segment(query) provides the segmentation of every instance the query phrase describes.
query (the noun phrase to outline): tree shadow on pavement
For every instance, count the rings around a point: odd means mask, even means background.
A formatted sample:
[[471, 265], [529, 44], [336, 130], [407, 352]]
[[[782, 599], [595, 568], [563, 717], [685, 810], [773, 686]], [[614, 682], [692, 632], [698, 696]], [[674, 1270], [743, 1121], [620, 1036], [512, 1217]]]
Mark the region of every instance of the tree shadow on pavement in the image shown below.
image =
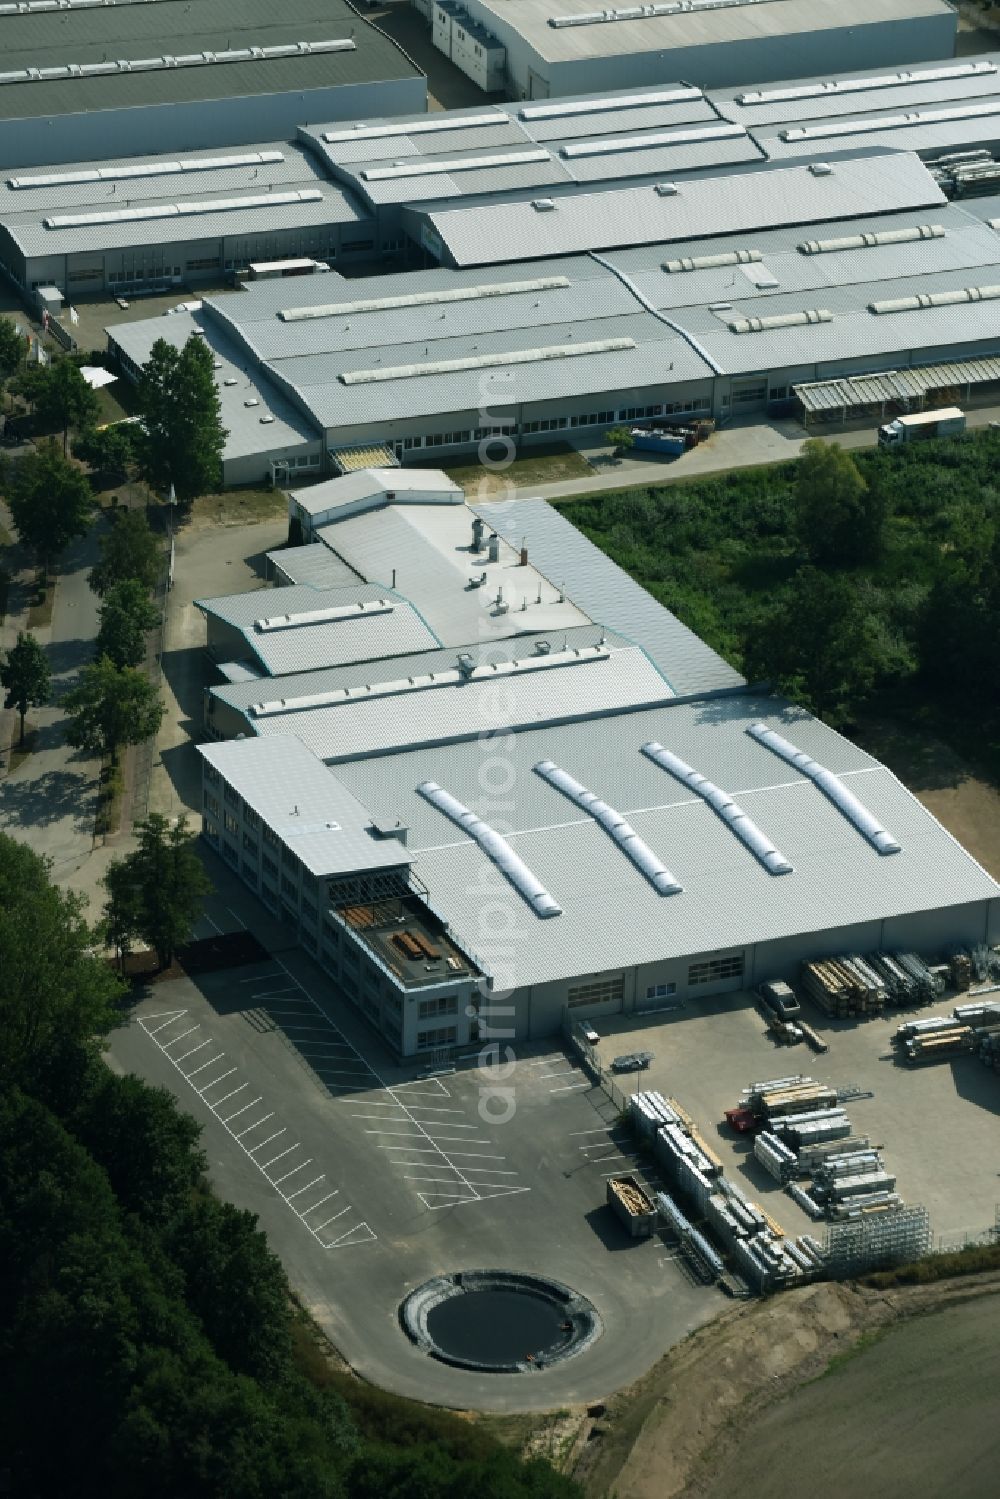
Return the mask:
[[189, 735], [198, 735], [203, 719], [203, 689], [208, 683], [208, 669], [203, 649], [193, 646], [165, 651], [162, 657], [162, 668], [164, 676], [183, 716], [178, 723]]
[[47, 827], [71, 816], [75, 830], [82, 832], [94, 823], [96, 788], [81, 775], [70, 771], [52, 770], [39, 777], [22, 780], [5, 780], [0, 795], [0, 806], [5, 822], [29, 830], [33, 827]]

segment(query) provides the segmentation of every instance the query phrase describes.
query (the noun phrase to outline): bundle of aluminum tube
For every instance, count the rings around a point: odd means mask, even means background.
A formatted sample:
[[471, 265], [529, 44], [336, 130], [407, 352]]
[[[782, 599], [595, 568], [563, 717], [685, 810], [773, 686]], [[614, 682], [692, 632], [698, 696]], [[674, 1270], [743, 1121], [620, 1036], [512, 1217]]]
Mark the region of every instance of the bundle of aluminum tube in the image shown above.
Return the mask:
[[799, 1116], [773, 1123], [774, 1132], [794, 1148], [801, 1148], [806, 1145], [846, 1138], [851, 1134], [852, 1124], [843, 1109], [824, 1111], [816, 1117]]
[[633, 1126], [642, 1137], [650, 1137], [664, 1124], [680, 1124], [679, 1117], [659, 1092], [643, 1092], [632, 1095], [629, 1106]]
[[794, 1182], [789, 1182], [785, 1189], [797, 1204], [813, 1219], [821, 1219], [824, 1215], [824, 1210], [807, 1191]]
[[777, 1182], [783, 1183], [794, 1178], [798, 1170], [798, 1162], [795, 1153], [774, 1134], [767, 1131], [763, 1131], [756, 1136], [754, 1143], [754, 1156]]

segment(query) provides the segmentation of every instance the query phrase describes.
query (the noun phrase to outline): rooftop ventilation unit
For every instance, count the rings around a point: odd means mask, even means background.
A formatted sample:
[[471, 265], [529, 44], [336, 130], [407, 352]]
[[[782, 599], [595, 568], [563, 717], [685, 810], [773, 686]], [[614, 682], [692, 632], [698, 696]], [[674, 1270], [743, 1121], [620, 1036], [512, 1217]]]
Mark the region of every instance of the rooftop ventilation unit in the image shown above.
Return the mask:
[[812, 175], [817, 177], [824, 176], [828, 176], [833, 174], [833, 168], [829, 163], [821, 162], [814, 162], [809, 165], [809, 170]]
[[550, 198], [532, 199], [532, 207], [538, 212], [545, 212], [554, 211], [556, 207], [555, 201]]
[[978, 62], [942, 68], [869, 77], [856, 77], [839, 79], [820, 84], [808, 84], [786, 88], [745, 91], [735, 95], [735, 102], [742, 106], [769, 103], [790, 102], [829, 95], [850, 94], [891, 87], [946, 81], [997, 72], [997, 66], [991, 62]]
[[887, 231], [870, 232], [823, 240], [810, 240], [799, 243], [797, 247], [800, 253], [811, 255], [906, 243], [929, 239], [945, 237], [945, 228], [940, 225], [920, 225], [911, 227]]
[[730, 331], [735, 334], [780, 330], [787, 328], [833, 322], [833, 313], [824, 309], [810, 309], [806, 310], [760, 317], [755, 316], [729, 321], [727, 325]]
[[759, 722], [748, 727], [746, 733], [810, 779], [882, 856], [901, 852], [901, 845], [892, 837], [834, 773], [822, 766], [775, 731]]
[[465, 116], [454, 115], [447, 113], [411, 121], [400, 121], [389, 124], [369, 125], [358, 124], [355, 128], [324, 132], [322, 138], [326, 143], [335, 144], [361, 140], [371, 140], [436, 133], [463, 128], [481, 128], [510, 123], [509, 115], [496, 113]]
[[30, 67], [0, 74], [0, 86], [40, 81], [51, 81], [126, 73], [158, 71], [171, 69], [286, 58], [292, 56], [357, 50], [353, 39], [338, 39], [325, 41], [302, 42], [264, 47], [255, 46], [218, 52], [208, 51], [187, 55], [115, 60], [90, 63], [60, 65], [44, 68]]
[[754, 249], [738, 249], [733, 251], [692, 257], [685, 257], [664, 262], [662, 266], [663, 270], [669, 273], [674, 273], [721, 268], [752, 263], [759, 263], [763, 261], [762, 252]]
[[403, 366], [341, 372], [338, 378], [345, 385], [375, 383], [433, 375], [456, 373], [485, 368], [510, 366], [630, 350], [637, 346], [630, 337], [597, 341], [547, 347]]
[[45, 229], [62, 229], [170, 218], [180, 216], [198, 216], [207, 214], [284, 206], [296, 203], [322, 201], [323, 195], [319, 190], [306, 189], [220, 200], [206, 200], [46, 217], [43, 221]]
[[868, 303], [868, 310], [875, 315], [914, 311], [931, 308], [946, 307], [1000, 299], [1000, 285], [965, 288], [935, 293], [924, 293], [913, 296]]
[[604, 802], [551, 760], [544, 760], [534, 765], [534, 771], [600, 824], [627, 857], [661, 896], [682, 893], [683, 887], [619, 812]]
[[[88, 169], [8, 179], [8, 186], [13, 189], [44, 188], [113, 181], [124, 181], [199, 171], [222, 170], [283, 162], [285, 158], [281, 151], [266, 151], [214, 158], [183, 158], [124, 166]], [[141, 0], [142, 4], [153, 0]]]
[[514, 151], [499, 155], [456, 158], [442, 161], [430, 158], [420, 162], [400, 164], [387, 167], [364, 168], [361, 172], [362, 179], [371, 182], [410, 178], [429, 175], [441, 175], [472, 170], [494, 169], [532, 163], [549, 162], [548, 151], [537, 149], [524, 151]]
[[454, 303], [567, 288], [572, 284], [565, 275], [531, 280], [466, 286], [448, 290], [406, 294], [357, 301], [281, 310], [277, 315], [285, 322], [296, 322], [338, 316]]
[[994, 102], [977, 105], [969, 105], [944, 109], [915, 111], [872, 119], [851, 119], [844, 121], [834, 121], [820, 125], [789, 128], [779, 132], [779, 138], [785, 142], [791, 142], [861, 134], [1000, 115], [1000, 105]]
[[642, 753], [703, 799], [731, 829], [770, 874], [777, 876], [793, 873], [793, 867], [772, 842], [743, 811], [729, 795], [697, 772], [679, 757], [654, 741], [642, 746]]
[[654, 190], [659, 197], [671, 197], [677, 195], [679, 190], [676, 184], [669, 182], [663, 182], [655, 184]]
[[384, 598], [358, 603], [257, 619], [254, 623], [255, 632], [263, 633], [345, 621], [375, 615], [392, 613], [395, 606], [389, 599]]
[[429, 780], [418, 784], [416, 791], [478, 845], [527, 903], [539, 918], [551, 918], [562, 914], [562, 909], [533, 873], [514, 851], [505, 839], [434, 781]]
[[609, 136], [604, 140], [567, 144], [560, 147], [560, 155], [566, 159], [579, 158], [658, 147], [668, 147], [731, 138], [745, 138], [746, 132], [741, 125], [727, 123], [673, 132], [658, 132], [635, 136]]
[[631, 95], [604, 95], [595, 99], [565, 103], [542, 103], [525, 105], [517, 113], [522, 121], [540, 121], [606, 112], [617, 112], [624, 109], [697, 101], [704, 97], [701, 89], [694, 87], [684, 87], [676, 89]]

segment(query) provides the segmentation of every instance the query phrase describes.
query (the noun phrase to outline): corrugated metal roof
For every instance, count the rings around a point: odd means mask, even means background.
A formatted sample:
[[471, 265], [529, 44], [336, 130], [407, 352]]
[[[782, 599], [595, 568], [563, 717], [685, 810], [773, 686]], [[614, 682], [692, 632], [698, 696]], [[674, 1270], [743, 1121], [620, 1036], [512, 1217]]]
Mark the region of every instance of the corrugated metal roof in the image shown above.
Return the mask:
[[[486, 552], [471, 553], [472, 513], [465, 507], [415, 505], [382, 509], [374, 522], [369, 515], [350, 516], [318, 532], [320, 538], [372, 584], [389, 585], [395, 573], [396, 587], [415, 605], [442, 643], [457, 646], [489, 636], [498, 639], [514, 634], [558, 632], [590, 621], [589, 611], [575, 606], [571, 589], [567, 598], [559, 600], [559, 584], [541, 563], [542, 578], [532, 564], [522, 569], [518, 564], [519, 535], [514, 538], [514, 546], [503, 545], [498, 563], [488, 563]], [[487, 580], [482, 586], [469, 586], [485, 572]], [[501, 592], [504, 605], [496, 605]]]
[[[268, 143], [243, 150], [177, 153], [139, 158], [143, 164], [154, 165], [185, 159], [249, 156], [265, 152], [280, 153], [283, 160], [230, 166], [221, 169], [15, 189], [10, 186], [11, 179], [42, 175], [35, 170], [5, 173], [0, 182], [0, 226], [27, 256], [59, 254], [206, 239], [233, 238], [290, 229], [367, 222], [365, 208], [342, 187], [328, 181], [308, 154], [295, 144]], [[300, 188], [321, 192], [321, 200], [189, 215], [174, 219], [130, 220], [55, 228], [45, 227], [47, 218], [90, 211], [113, 212], [178, 203], [195, 204]], [[127, 162], [111, 160], [71, 164], [59, 169], [55, 175], [136, 165], [130, 158]]]
[[1000, 358], [984, 358], [825, 381], [794, 385], [795, 394], [808, 412], [849, 409], [888, 402], [921, 401], [929, 390], [972, 384], [1000, 381]]
[[[502, 801], [508, 840], [562, 907], [563, 915], [545, 923], [526, 915], [518, 895], [490, 882], [491, 919], [496, 930], [515, 931], [516, 942], [504, 941], [505, 985], [530, 984], [756, 943], [998, 897], [1000, 888], [883, 766], [818, 721], [778, 700], [741, 696], [620, 714], [612, 718], [513, 735], [507, 750], [510, 786]], [[468, 743], [337, 766], [337, 775], [377, 816], [399, 817], [409, 828], [408, 847], [433, 907], [480, 952], [488, 938], [481, 925], [483, 855], [414, 792], [421, 780], [436, 780], [488, 821], [494, 806], [479, 780], [484, 748]], [[656, 738], [733, 795], [790, 859], [794, 873], [773, 879], [702, 800], [692, 796], [639, 753], [642, 744]], [[681, 895], [661, 898], [592, 819], [581, 815], [531, 769], [542, 758], [550, 758], [619, 810], [685, 887]], [[839, 776], [902, 845], [902, 853], [882, 859], [817, 788], [752, 740], [745, 730], [755, 720], [774, 727]], [[620, 935], [627, 922], [627, 951]]]
[[394, 503], [427, 503], [427, 496], [451, 495], [455, 504], [464, 504], [464, 491], [440, 469], [365, 468], [357, 470], [303, 489], [294, 489], [290, 495], [302, 511], [314, 517], [371, 498], [385, 497], [391, 491]]
[[418, 71], [396, 42], [367, 23], [346, 0], [286, 0], [277, 13], [269, 0], [241, 0], [237, 12], [229, 0], [160, 0], [156, 3], [80, 9], [57, 8], [4, 17], [4, 69], [57, 67], [77, 63], [226, 51], [252, 45], [268, 46], [353, 36], [356, 50], [204, 66], [33, 82], [0, 87], [0, 118], [28, 118], [154, 105], [322, 89], [338, 85], [419, 76]]
[[[296, 697], [393, 680], [401, 675], [425, 676], [455, 669], [459, 652], [456, 648], [437, 648], [430, 651], [416, 652], [397, 658], [384, 658], [282, 676], [280, 684], [281, 696]], [[473, 665], [529, 659], [540, 654], [538, 647], [574, 649], [596, 644], [603, 639], [611, 648], [628, 647], [631, 643], [602, 625], [586, 624], [550, 635], [514, 636], [498, 641], [467, 642], [462, 645], [461, 654], [471, 657]], [[259, 676], [255, 684], [233, 682], [210, 688], [211, 695], [240, 712], [246, 712], [250, 704], [262, 700]], [[262, 694], [273, 696], [273, 690]]]
[[[672, 695], [661, 675], [641, 650], [630, 646], [589, 656], [598, 646], [569, 647], [582, 652], [581, 659], [567, 664], [559, 640], [556, 654], [547, 658], [529, 657], [525, 675], [517, 676], [501, 666], [496, 676], [433, 686], [414, 669], [411, 657], [398, 663], [402, 682], [413, 686], [390, 697], [356, 698], [337, 705], [319, 706], [249, 718], [250, 727], [260, 736], [293, 734], [327, 763], [402, 751], [421, 746], [473, 738], [485, 743], [493, 735], [538, 724], [589, 718], [628, 707], [666, 700]], [[265, 690], [258, 693], [258, 701], [271, 695]], [[282, 694], [290, 701], [283, 681]]]
[[502, 536], [517, 543], [524, 536], [534, 563], [551, 578], [557, 578], [587, 614], [640, 645], [658, 666], [678, 696], [742, 687], [745, 679], [641, 587], [559, 513], [543, 500], [528, 500], [514, 506], [488, 503], [471, 507]]
[[686, 179], [676, 192], [663, 197], [652, 185], [628, 188], [594, 197], [588, 194], [557, 196], [551, 209], [540, 213], [529, 200], [412, 212], [412, 216], [440, 239], [450, 260], [458, 266], [485, 265], [514, 258], [527, 259], [652, 242], [675, 243], [689, 239], [757, 230], [784, 224], [801, 224], [945, 203], [945, 196], [915, 154], [891, 153], [841, 160], [829, 174], [816, 175], [806, 166], [698, 179]]
[[[406, 599], [387, 589], [361, 583], [325, 589], [292, 586], [195, 601], [196, 607], [241, 631], [250, 651], [272, 676], [386, 656], [396, 656], [442, 644]], [[259, 632], [253, 626], [257, 619], [374, 601], [387, 595], [391, 597], [392, 611]]]
[[366, 810], [297, 738], [289, 737], [202, 744], [196, 747], [207, 763], [217, 769], [267, 826], [288, 844], [309, 872], [318, 877], [409, 865], [413, 860], [398, 839], [376, 837]]
[[357, 583], [359, 578], [345, 562], [320, 543], [312, 543], [306, 545], [279, 549], [266, 553], [267, 560], [290, 579], [293, 585], [304, 585], [316, 589], [324, 589]]
[[610, 56], [663, 52], [666, 77], [671, 73], [670, 50], [756, 42], [768, 46], [776, 53], [776, 66], [785, 52], [794, 50], [794, 38], [828, 30], [854, 28], [860, 54], [865, 54], [864, 30], [869, 24], [889, 27], [921, 17], [955, 17], [941, 0], [842, 0], [837, 4], [816, 4], [814, 0], [766, 0], [727, 7], [696, 7], [658, 15], [637, 7], [616, 6], [629, 18], [615, 23], [554, 28], [549, 24], [552, 17], [603, 13], [593, 0], [520, 0], [515, 9], [503, 0], [469, 0], [470, 13], [494, 31], [512, 29], [524, 38], [542, 59], [552, 62], [580, 62]]

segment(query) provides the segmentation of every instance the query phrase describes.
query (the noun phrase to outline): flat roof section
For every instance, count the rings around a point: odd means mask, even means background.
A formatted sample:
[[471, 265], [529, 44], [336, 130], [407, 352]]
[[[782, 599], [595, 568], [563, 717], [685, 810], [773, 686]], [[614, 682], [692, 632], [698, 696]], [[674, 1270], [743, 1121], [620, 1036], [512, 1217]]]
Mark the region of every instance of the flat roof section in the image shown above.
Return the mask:
[[[34, 69], [43, 75], [28, 81], [0, 83], [0, 119], [38, 117], [289, 92], [420, 76], [417, 68], [388, 36], [372, 27], [346, 0], [286, 0], [278, 10], [267, 0], [241, 0], [236, 12], [228, 0], [158, 0], [154, 3], [30, 11], [2, 17], [4, 42], [3, 74], [8, 76]], [[97, 75], [44, 76], [47, 70], [106, 64], [111, 60], [164, 60], [166, 66], [104, 71]], [[349, 50], [301, 50], [298, 43], [351, 42]], [[213, 61], [243, 49], [270, 53], [237, 61]], [[201, 55], [202, 65], [172, 66], [168, 59]]]
[[412, 859], [398, 839], [378, 837], [369, 813], [300, 741], [292, 737], [202, 744], [195, 746], [207, 764], [222, 775], [268, 827], [290, 846], [308, 871], [318, 877], [411, 865]]

